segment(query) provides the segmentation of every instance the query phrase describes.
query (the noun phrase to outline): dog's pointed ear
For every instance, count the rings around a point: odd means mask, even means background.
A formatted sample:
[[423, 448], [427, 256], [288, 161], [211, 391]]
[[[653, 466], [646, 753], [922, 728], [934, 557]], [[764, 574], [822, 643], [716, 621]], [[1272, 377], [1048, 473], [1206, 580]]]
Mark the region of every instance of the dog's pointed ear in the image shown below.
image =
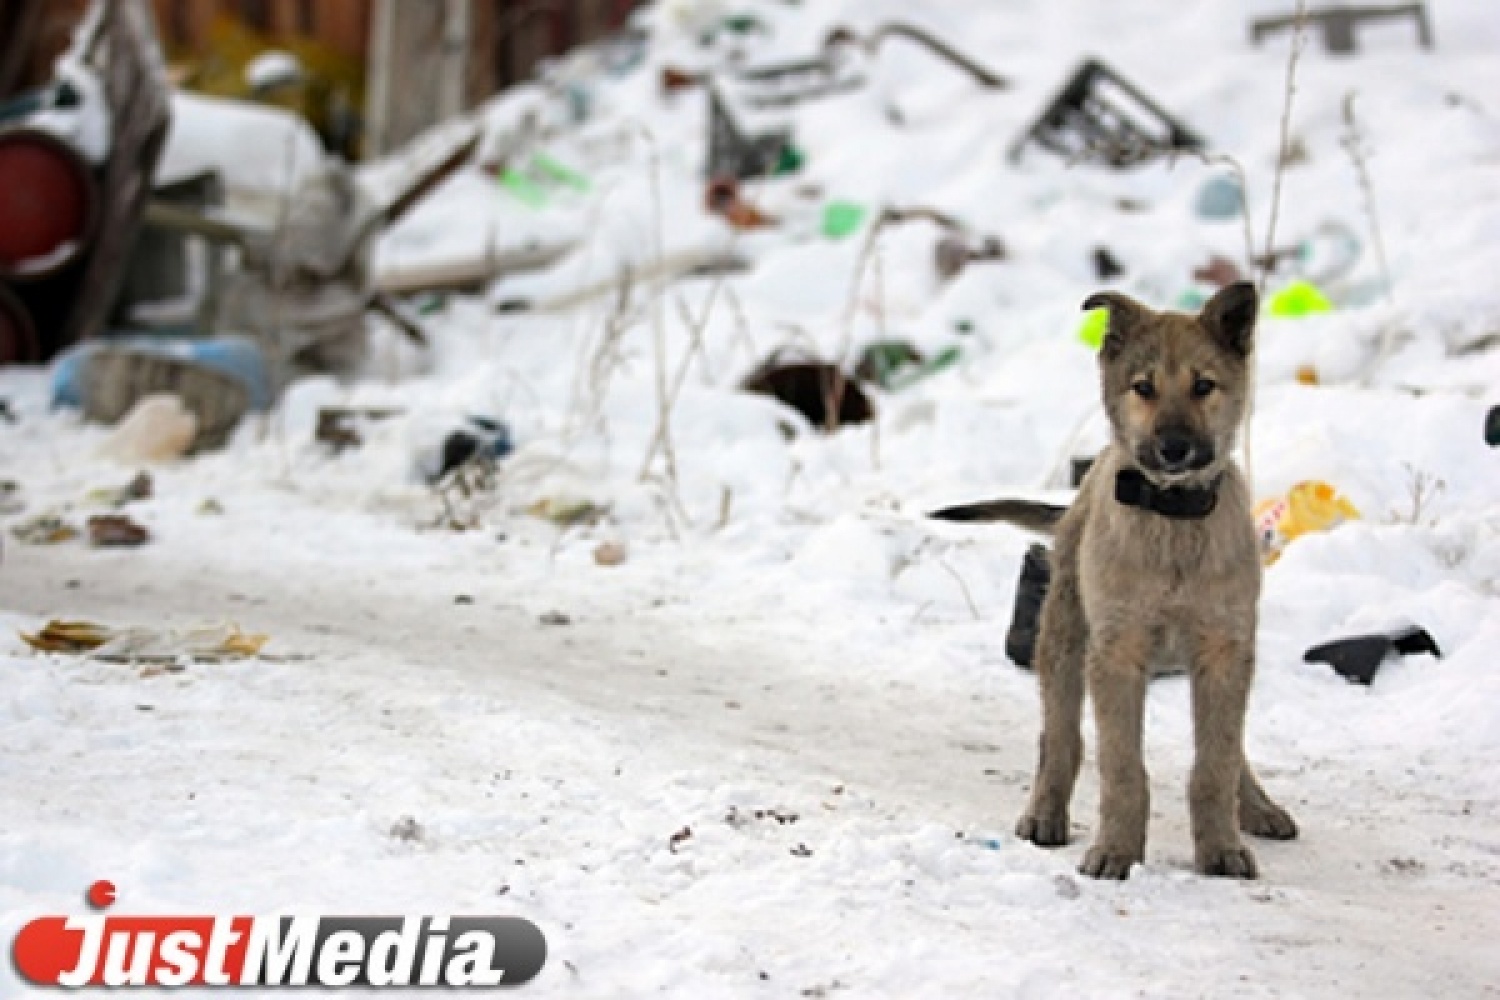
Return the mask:
[[1249, 356], [1253, 343], [1253, 336], [1258, 310], [1258, 295], [1254, 285], [1242, 281], [1227, 285], [1206, 302], [1200, 313], [1200, 320], [1214, 339], [1242, 359]]
[[1099, 292], [1088, 297], [1081, 307], [1086, 311], [1102, 308], [1108, 309], [1108, 322], [1100, 353], [1106, 359], [1117, 357], [1132, 334], [1139, 326], [1147, 310], [1140, 303], [1123, 294], [1116, 292]]

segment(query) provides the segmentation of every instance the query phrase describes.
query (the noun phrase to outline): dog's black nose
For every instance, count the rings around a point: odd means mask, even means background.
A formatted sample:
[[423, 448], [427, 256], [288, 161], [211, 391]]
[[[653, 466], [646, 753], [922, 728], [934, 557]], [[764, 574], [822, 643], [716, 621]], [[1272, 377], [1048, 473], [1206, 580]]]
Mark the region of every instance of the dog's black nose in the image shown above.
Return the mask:
[[1175, 471], [1185, 467], [1194, 451], [1194, 442], [1186, 436], [1174, 434], [1164, 434], [1158, 440], [1156, 446], [1157, 455], [1165, 469]]

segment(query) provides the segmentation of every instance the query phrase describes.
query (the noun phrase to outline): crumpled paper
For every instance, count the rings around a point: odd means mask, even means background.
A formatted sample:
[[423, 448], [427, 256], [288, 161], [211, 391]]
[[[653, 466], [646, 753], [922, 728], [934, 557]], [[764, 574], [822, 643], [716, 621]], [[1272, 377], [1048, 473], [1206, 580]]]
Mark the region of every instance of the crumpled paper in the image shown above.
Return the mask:
[[20, 632], [20, 637], [34, 649], [42, 652], [85, 653], [96, 659], [117, 662], [174, 662], [184, 659], [200, 662], [217, 662], [256, 656], [270, 637], [264, 634], [246, 633], [234, 624], [212, 625], [183, 630], [169, 630], [140, 627], [118, 628], [87, 621], [51, 620], [35, 634]]

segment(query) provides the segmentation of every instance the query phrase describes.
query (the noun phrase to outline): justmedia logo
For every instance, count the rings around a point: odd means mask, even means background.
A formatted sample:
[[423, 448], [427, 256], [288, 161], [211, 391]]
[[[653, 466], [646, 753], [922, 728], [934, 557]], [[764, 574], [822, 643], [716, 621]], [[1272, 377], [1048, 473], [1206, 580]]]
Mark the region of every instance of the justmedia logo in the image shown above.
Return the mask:
[[[500, 916], [109, 916], [98, 914], [78, 917], [46, 916], [29, 921], [17, 934], [11, 953], [19, 976], [37, 986], [90, 987], [441, 987], [490, 988], [522, 985], [536, 976], [546, 960], [546, 939], [528, 919]], [[88, 901], [101, 912], [115, 902], [114, 885], [101, 880], [89, 888]]]

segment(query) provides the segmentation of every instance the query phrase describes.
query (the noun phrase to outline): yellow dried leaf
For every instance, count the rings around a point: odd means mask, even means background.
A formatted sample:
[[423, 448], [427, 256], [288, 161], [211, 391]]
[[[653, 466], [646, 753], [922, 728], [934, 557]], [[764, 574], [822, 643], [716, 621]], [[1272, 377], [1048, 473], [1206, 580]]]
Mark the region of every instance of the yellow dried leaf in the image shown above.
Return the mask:
[[51, 620], [34, 635], [21, 632], [20, 637], [34, 649], [45, 652], [79, 652], [95, 649], [109, 641], [115, 635], [109, 627], [86, 621]]
[[221, 647], [225, 652], [242, 656], [256, 656], [270, 637], [265, 634], [243, 633], [236, 626], [230, 635], [226, 638]]
[[592, 523], [598, 520], [604, 513], [603, 509], [589, 500], [575, 497], [543, 497], [526, 508], [526, 513], [549, 521], [559, 526], [568, 527], [587, 522]]
[[41, 545], [55, 544], [72, 540], [79, 536], [79, 531], [56, 515], [41, 515], [11, 527], [12, 535], [25, 544]]

